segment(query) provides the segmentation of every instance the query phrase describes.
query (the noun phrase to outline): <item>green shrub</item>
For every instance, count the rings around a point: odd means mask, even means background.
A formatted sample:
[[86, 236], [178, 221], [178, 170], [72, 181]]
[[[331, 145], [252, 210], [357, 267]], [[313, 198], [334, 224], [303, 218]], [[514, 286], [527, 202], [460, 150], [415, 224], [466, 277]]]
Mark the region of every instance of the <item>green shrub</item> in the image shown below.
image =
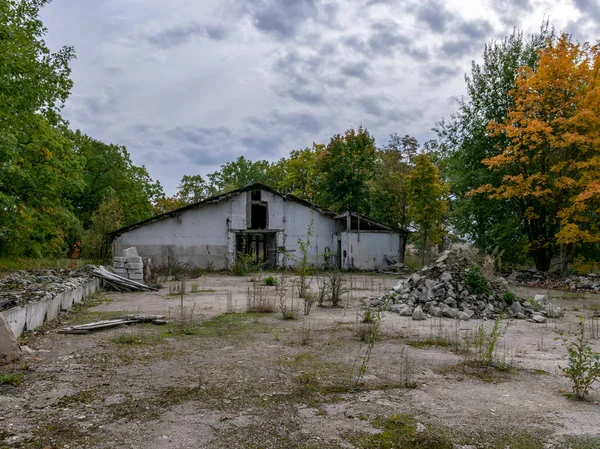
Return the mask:
[[486, 279], [481, 270], [478, 266], [474, 266], [469, 269], [467, 276], [467, 283], [473, 292], [477, 294], [490, 294], [491, 290]]
[[269, 276], [264, 279], [264, 285], [267, 286], [275, 286], [277, 283], [276, 279], [272, 276]]
[[512, 291], [506, 291], [504, 294], [504, 298], [505, 302], [509, 305], [511, 305], [515, 302], [516, 298], [516, 293]]
[[585, 340], [584, 331], [584, 319], [582, 316], [578, 324], [579, 328], [574, 340], [570, 342], [561, 334], [561, 339], [568, 352], [568, 362], [567, 366], [559, 366], [564, 376], [570, 379], [572, 383], [572, 389], [576, 398], [582, 400], [587, 393], [589, 388], [594, 382], [600, 378], [600, 353], [594, 352], [589, 343]]
[[8, 372], [0, 373], [0, 385], [11, 385], [15, 386], [19, 385], [23, 377], [23, 374], [18, 372], [12, 371]]

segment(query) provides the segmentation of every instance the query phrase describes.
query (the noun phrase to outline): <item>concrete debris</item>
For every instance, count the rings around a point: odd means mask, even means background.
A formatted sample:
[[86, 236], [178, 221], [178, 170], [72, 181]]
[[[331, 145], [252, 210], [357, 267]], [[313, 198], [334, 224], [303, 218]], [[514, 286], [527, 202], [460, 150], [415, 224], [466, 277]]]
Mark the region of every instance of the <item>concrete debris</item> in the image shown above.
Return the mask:
[[128, 315], [123, 318], [106, 320], [79, 325], [66, 327], [58, 331], [58, 333], [67, 334], [86, 334], [93, 331], [111, 328], [129, 324], [144, 323], [151, 323], [159, 325], [168, 323], [164, 320], [165, 316], [159, 315]]
[[68, 290], [73, 290], [82, 286], [89, 282], [92, 277], [91, 272], [96, 267], [92, 265], [88, 265], [78, 270], [60, 269], [56, 269], [21, 271], [16, 271], [9, 274], [0, 280], [0, 311], [9, 309], [27, 304], [33, 302], [41, 301], [53, 297], [58, 293]]
[[507, 276], [509, 280], [516, 282], [516, 283], [532, 287], [538, 287], [556, 289], [566, 291], [575, 291], [596, 293], [600, 293], [600, 275], [594, 273], [590, 273], [586, 275], [574, 276], [570, 276], [563, 279], [559, 278], [556, 274], [541, 272], [534, 269], [516, 271]]
[[113, 256], [113, 273], [121, 277], [133, 280], [140, 281], [144, 281], [144, 265], [142, 257], [138, 256], [137, 249], [133, 247], [123, 250], [123, 256]]
[[1, 314], [0, 315], [0, 363], [7, 363], [11, 361], [19, 358], [20, 353], [20, 349], [17, 340]]
[[404, 279], [399, 280], [396, 286], [389, 292], [380, 297], [368, 298], [365, 302], [365, 307], [376, 308], [387, 307], [388, 311], [419, 320], [429, 317], [446, 317], [465, 321], [474, 318], [495, 318], [499, 316], [505, 316], [509, 318], [524, 319], [530, 317], [535, 313], [539, 313], [541, 317], [557, 318], [563, 316], [561, 310], [548, 303], [547, 298], [529, 302], [515, 296], [506, 294], [509, 290], [508, 282], [503, 278], [487, 279], [479, 278], [485, 285], [478, 285], [474, 282], [469, 282], [469, 272], [476, 266], [465, 254], [455, 250], [445, 252], [430, 265]]
[[157, 291], [158, 289], [150, 287], [142, 283], [132, 279], [110, 272], [102, 266], [101, 266], [93, 270], [92, 274], [102, 280], [103, 286], [120, 292], [133, 291]]

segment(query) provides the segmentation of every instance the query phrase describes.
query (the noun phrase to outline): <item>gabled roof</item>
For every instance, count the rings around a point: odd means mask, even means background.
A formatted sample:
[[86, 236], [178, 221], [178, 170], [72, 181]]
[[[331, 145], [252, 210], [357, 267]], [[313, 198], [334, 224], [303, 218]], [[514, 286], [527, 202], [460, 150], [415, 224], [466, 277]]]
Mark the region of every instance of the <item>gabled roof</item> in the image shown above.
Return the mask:
[[385, 229], [401, 233], [408, 233], [408, 231], [392, 227], [376, 221], [366, 216], [352, 212], [348, 212], [338, 215], [332, 211], [318, 206], [309, 201], [291, 194], [285, 194], [278, 191], [272, 187], [261, 183], [254, 183], [241, 188], [210, 197], [190, 204], [177, 209], [154, 216], [147, 219], [118, 229], [107, 234], [111, 238], [117, 237], [124, 233], [161, 220], [177, 216], [189, 210], [201, 207], [206, 204], [216, 203], [227, 200], [244, 192], [252, 190], [266, 190], [287, 200], [299, 203], [333, 219], [344, 218], [349, 214], [359, 217], [363, 220], [370, 222]]

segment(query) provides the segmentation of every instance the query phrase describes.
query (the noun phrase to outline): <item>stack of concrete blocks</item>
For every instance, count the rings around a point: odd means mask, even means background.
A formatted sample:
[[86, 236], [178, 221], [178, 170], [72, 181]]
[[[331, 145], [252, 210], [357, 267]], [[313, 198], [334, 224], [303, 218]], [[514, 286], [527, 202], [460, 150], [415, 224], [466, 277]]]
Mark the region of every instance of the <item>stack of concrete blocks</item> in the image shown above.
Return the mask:
[[114, 273], [118, 275], [132, 280], [141, 281], [144, 279], [143, 263], [142, 258], [138, 256], [136, 247], [132, 247], [124, 250], [123, 252], [123, 256], [117, 256], [113, 258]]

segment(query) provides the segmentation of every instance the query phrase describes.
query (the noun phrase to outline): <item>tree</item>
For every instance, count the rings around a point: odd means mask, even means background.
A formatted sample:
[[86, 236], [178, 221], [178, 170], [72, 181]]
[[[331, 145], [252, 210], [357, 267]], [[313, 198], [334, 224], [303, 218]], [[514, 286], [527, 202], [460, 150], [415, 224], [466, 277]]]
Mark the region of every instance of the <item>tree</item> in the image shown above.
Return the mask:
[[83, 237], [82, 253], [85, 258], [96, 259], [100, 259], [105, 242], [106, 234], [123, 226], [124, 222], [124, 213], [123, 208], [114, 190], [108, 189], [105, 197], [96, 211], [92, 215], [90, 228], [84, 232]]
[[103, 143], [78, 131], [73, 132], [69, 131], [65, 132], [74, 145], [74, 152], [86, 161], [83, 170], [85, 186], [82, 192], [74, 200], [78, 217], [85, 228], [90, 227], [92, 214], [96, 211], [111, 189], [119, 200], [124, 210], [124, 225], [128, 225], [150, 217], [153, 213], [152, 204], [156, 198], [163, 196], [161, 185], [150, 178], [145, 167], [139, 167], [134, 165], [127, 150], [124, 146]]
[[270, 163], [265, 160], [261, 160], [254, 162], [247, 159], [243, 156], [239, 156], [235, 161], [226, 163], [221, 165], [221, 169], [208, 175], [209, 183], [207, 192], [209, 197], [210, 196], [244, 187], [250, 184], [257, 183], [271, 184], [268, 174]]
[[181, 180], [178, 190], [177, 197], [183, 205], [189, 204], [200, 201], [210, 196], [209, 193], [209, 187], [208, 185], [201, 175], [184, 175]]
[[368, 193], [367, 181], [373, 177], [375, 165], [375, 157], [376, 149], [374, 141], [367, 130], [359, 126], [358, 130], [350, 129], [343, 135], [336, 135], [332, 137], [329, 144], [318, 154], [316, 166], [319, 173], [318, 185], [314, 189], [316, 203], [324, 207], [328, 207], [337, 211], [350, 211], [362, 213], [368, 213], [370, 208]]
[[429, 248], [440, 240], [443, 235], [442, 220], [447, 211], [447, 202], [446, 197], [448, 192], [440, 177], [438, 169], [431, 161], [427, 154], [420, 154], [414, 157], [414, 167], [410, 172], [407, 178], [406, 185], [410, 218], [420, 241], [421, 249], [421, 264], [425, 265], [425, 256]]
[[[407, 178], [413, 166], [413, 161], [419, 150], [418, 140], [407, 135], [400, 137], [396, 134], [392, 134], [387, 146], [376, 152], [374, 175], [372, 179], [368, 181], [371, 203], [372, 204], [370, 213], [373, 218], [394, 227], [406, 228], [410, 225], [408, 205]], [[404, 261], [406, 243], [403, 238], [403, 246], [400, 250], [400, 262]]]
[[283, 171], [283, 175], [277, 185], [277, 188], [284, 193], [290, 193], [301, 198], [311, 200], [314, 195], [314, 186], [316, 177], [318, 174], [316, 164], [317, 158], [320, 153], [324, 149], [325, 145], [313, 143], [312, 148], [307, 148], [300, 150], [293, 150], [290, 154], [289, 158], [283, 159], [280, 161]]
[[490, 169], [500, 171], [504, 174], [500, 183], [483, 185], [473, 191], [494, 200], [512, 200], [524, 218], [528, 238], [527, 251], [533, 255], [537, 269], [548, 271], [557, 246], [561, 249], [561, 272], [564, 276], [577, 244], [594, 242], [600, 240], [599, 218], [598, 209], [600, 169], [600, 48], [572, 43], [567, 35], [563, 35], [555, 42], [549, 42], [546, 48], [540, 51], [540, 56], [536, 69], [523, 67], [510, 94], [514, 102], [505, 120], [489, 122], [488, 131], [493, 136], [503, 136], [509, 143], [499, 154], [481, 161]]
[[544, 47], [547, 39], [553, 37], [553, 32], [545, 21], [538, 32], [526, 38], [522, 32], [516, 31], [500, 42], [493, 41], [486, 45], [483, 54], [483, 64], [473, 63], [470, 77], [466, 77], [467, 96], [459, 101], [459, 111], [451, 117], [450, 121], [439, 123], [437, 128], [441, 154], [445, 159], [442, 164], [451, 188], [452, 205], [450, 214], [453, 229], [481, 250], [491, 253], [497, 247], [505, 249], [505, 258], [520, 262], [524, 255], [522, 249], [526, 242], [523, 217], [510, 199], [499, 201], [490, 199], [483, 195], [465, 195], [482, 184], [499, 184], [504, 174], [501, 170], [491, 172], [481, 161], [499, 153], [509, 144], [505, 135], [491, 135], [486, 131], [489, 121], [502, 121], [515, 101], [508, 93], [512, 90], [520, 67], [535, 67], [538, 60], [538, 50]]
[[59, 113], [71, 89], [69, 61], [75, 57], [72, 47], [64, 47], [54, 54], [49, 51], [43, 40], [45, 30], [38, 16], [39, 10], [48, 1], [42, 0], [7, 0], [0, 3], [0, 131], [0, 252], [4, 254], [33, 256], [56, 255], [66, 249], [66, 239], [77, 230], [78, 222], [72, 212], [70, 200], [81, 188], [81, 159], [72, 154], [72, 146], [63, 137], [59, 127], [62, 123]]

